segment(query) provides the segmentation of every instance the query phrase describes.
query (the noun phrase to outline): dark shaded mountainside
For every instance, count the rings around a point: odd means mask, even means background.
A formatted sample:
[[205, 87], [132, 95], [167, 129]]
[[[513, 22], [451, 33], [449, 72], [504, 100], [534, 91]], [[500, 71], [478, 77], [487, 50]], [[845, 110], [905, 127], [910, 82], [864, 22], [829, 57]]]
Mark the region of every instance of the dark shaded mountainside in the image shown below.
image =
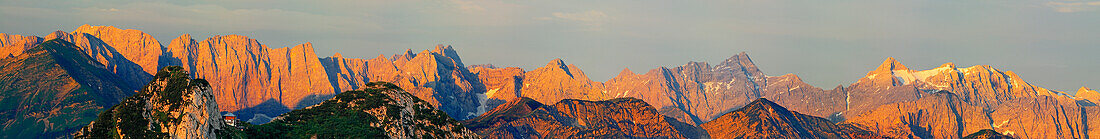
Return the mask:
[[[5, 60], [17, 59], [36, 52], [30, 50], [45, 40], [59, 39], [73, 42], [78, 52], [101, 64], [110, 74], [89, 74], [118, 82], [98, 84], [80, 83], [87, 79], [75, 78], [75, 82], [89, 89], [121, 88], [122, 92], [95, 92], [91, 94], [116, 94], [102, 101], [112, 105], [140, 86], [151, 81], [156, 70], [168, 66], [180, 66], [194, 78], [207, 78], [221, 111], [235, 112], [245, 119], [278, 115], [324, 101], [343, 91], [356, 90], [375, 81], [392, 82], [409, 93], [458, 120], [472, 119], [514, 99], [526, 97], [543, 104], [553, 104], [566, 99], [597, 101], [628, 97], [639, 99], [656, 109], [658, 114], [696, 126], [743, 107], [760, 98], [765, 98], [791, 111], [865, 129], [883, 136], [899, 138], [955, 138], [985, 129], [991, 129], [1009, 136], [1021, 138], [1095, 138], [1100, 135], [1100, 105], [1100, 93], [1084, 87], [1072, 95], [1031, 85], [1011, 71], [1000, 70], [986, 64], [962, 68], [950, 62], [929, 70], [912, 70], [892, 58], [888, 58], [855, 83], [824, 89], [809, 85], [793, 74], [767, 76], [744, 51], [718, 63], [692, 62], [673, 67], [658, 67], [639, 74], [627, 69], [606, 82], [591, 81], [579, 67], [556, 58], [542, 67], [531, 70], [513, 67], [497, 68], [491, 65], [466, 66], [452, 47], [440, 45], [433, 49], [416, 52], [411, 49], [399, 54], [368, 59], [346, 58], [339, 54], [329, 57], [316, 57], [311, 43], [273, 49], [245, 36], [235, 35], [215, 36], [198, 42], [185, 33], [164, 46], [147, 34], [137, 30], [85, 25], [70, 33], [56, 31], [45, 37], [0, 34], [0, 56]], [[33, 136], [73, 128], [55, 121], [87, 121], [92, 115], [33, 113], [48, 107], [67, 107], [40, 97], [24, 97], [43, 90], [66, 87], [49, 87], [45, 84], [36, 84], [38, 89], [30, 87], [11, 88], [3, 100], [5, 113], [24, 112], [13, 117], [28, 115], [35, 118], [54, 117], [34, 124], [16, 124], [24, 120], [13, 119], [5, 121], [4, 133]], [[3, 75], [14, 75], [1, 81], [16, 84], [35, 83], [24, 79], [67, 78], [62, 76], [43, 76], [38, 73], [22, 73], [6, 67]], [[47, 83], [72, 84], [65, 82], [47, 81]], [[945, 91], [954, 95], [938, 94]]]
[[74, 44], [61, 40], [49, 40], [33, 46], [17, 56], [0, 60], [0, 120], [0, 138], [53, 138], [66, 136], [95, 119], [97, 113], [102, 110], [118, 103], [126, 96], [132, 93], [136, 88], [116, 81], [119, 77], [112, 73], [101, 64], [84, 54]]

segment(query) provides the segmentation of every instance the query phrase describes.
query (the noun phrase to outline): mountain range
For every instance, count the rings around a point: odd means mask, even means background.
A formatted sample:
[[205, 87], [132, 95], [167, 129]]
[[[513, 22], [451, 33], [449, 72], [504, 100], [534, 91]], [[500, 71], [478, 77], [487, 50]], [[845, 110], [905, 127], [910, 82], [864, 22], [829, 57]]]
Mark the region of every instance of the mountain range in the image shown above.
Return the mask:
[[[120, 89], [94, 92], [109, 94], [96, 109], [115, 103], [151, 80], [156, 69], [169, 66], [180, 66], [193, 78], [207, 78], [220, 110], [238, 113], [245, 120], [255, 115], [274, 116], [319, 103], [345, 91], [361, 89], [368, 83], [380, 81], [392, 83], [457, 120], [508, 122], [482, 117], [500, 115], [501, 107], [519, 107], [516, 102], [533, 105], [525, 111], [553, 115], [566, 115], [577, 111], [554, 110], [562, 103], [598, 104], [604, 101], [621, 102], [645, 102], [644, 108], [639, 104], [598, 105], [610, 107], [631, 107], [634, 113], [649, 113], [651, 108], [658, 114], [648, 119], [665, 119], [655, 123], [678, 123], [698, 127], [744, 108], [762, 98], [796, 114], [783, 114], [805, 120], [796, 122], [827, 123], [811, 117], [821, 117], [837, 127], [861, 129], [876, 135], [898, 138], [957, 138], [987, 129], [1017, 138], [1081, 138], [1100, 137], [1100, 123], [1095, 120], [1100, 114], [1097, 104], [1100, 94], [1083, 86], [1074, 96], [1029, 84], [1013, 72], [982, 65], [960, 68], [951, 62], [928, 70], [912, 70], [893, 58], [888, 58], [857, 81], [848, 85], [839, 85], [827, 90], [807, 84], [796, 75], [769, 76], [759, 69], [748, 55], [742, 52], [714, 65], [704, 62], [691, 62], [675, 67], [658, 67], [641, 74], [626, 69], [606, 82], [594, 82], [578, 67], [559, 59], [550, 60], [545, 66], [528, 71], [522, 68], [487, 65], [465, 65], [452, 46], [438, 45], [434, 49], [415, 52], [411, 49], [388, 57], [381, 55], [371, 59], [345, 58], [339, 53], [329, 57], [316, 57], [311, 43], [273, 49], [245, 36], [236, 35], [216, 36], [198, 42], [186, 34], [172, 40], [166, 47], [142, 31], [103, 26], [84, 25], [71, 33], [57, 31], [45, 37], [0, 34], [0, 54], [5, 55], [4, 61], [18, 61], [42, 52], [34, 49], [46, 40], [59, 39], [72, 43], [74, 51], [94, 62], [92, 71], [106, 79], [119, 79], [112, 84]], [[16, 103], [5, 98], [27, 98], [18, 96], [0, 98], [6, 104], [4, 112], [17, 111], [36, 103]], [[629, 132], [615, 134], [606, 129], [551, 130], [553, 131], [601, 131], [599, 135], [636, 135]], [[11, 84], [18, 84], [33, 75], [15, 75], [5, 71]], [[29, 87], [6, 92], [27, 94]], [[13, 131], [6, 128], [22, 121], [5, 122], [5, 132]], [[826, 131], [838, 135], [852, 135], [847, 132]], [[74, 125], [60, 128], [43, 127], [47, 129], [73, 129]], [[51, 85], [33, 88], [59, 88]], [[61, 113], [49, 110], [46, 115]], [[542, 133], [514, 135], [546, 135]], [[680, 133], [679, 137], [694, 137]], [[547, 120], [536, 116], [527, 118]], [[604, 108], [618, 110], [627, 108]]]

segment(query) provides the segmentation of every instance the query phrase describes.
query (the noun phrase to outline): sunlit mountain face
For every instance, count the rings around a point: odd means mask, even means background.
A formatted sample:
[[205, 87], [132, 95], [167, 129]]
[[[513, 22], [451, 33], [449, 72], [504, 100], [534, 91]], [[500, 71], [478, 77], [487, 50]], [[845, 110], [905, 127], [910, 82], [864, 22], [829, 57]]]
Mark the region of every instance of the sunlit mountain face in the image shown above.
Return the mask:
[[453, 0], [445, 1], [273, 1], [260, 3], [241, 1], [148, 2], [108, 1], [0, 1], [0, 56], [0, 138], [691, 138], [1100, 138], [1100, 94], [1091, 88], [1100, 78], [1096, 36], [1100, 36], [1100, 1], [995, 2], [991, 1], [942, 2], [938, 1], [831, 2], [777, 1], [681, 2], [619, 1], [507, 1]]

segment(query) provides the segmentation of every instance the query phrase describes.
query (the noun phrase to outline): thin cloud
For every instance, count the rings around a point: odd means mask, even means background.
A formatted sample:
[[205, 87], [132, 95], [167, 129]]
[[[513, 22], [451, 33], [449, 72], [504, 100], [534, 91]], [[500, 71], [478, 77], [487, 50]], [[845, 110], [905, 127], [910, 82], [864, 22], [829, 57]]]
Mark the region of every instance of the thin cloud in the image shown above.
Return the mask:
[[589, 11], [569, 13], [561, 12], [555, 12], [551, 14], [554, 17], [536, 17], [535, 20], [558, 20], [577, 23], [588, 28], [584, 30], [594, 31], [597, 30], [602, 30], [602, 26], [609, 20], [609, 16], [605, 13], [601, 11], [589, 10]]
[[483, 12], [487, 11], [486, 8], [483, 7], [477, 4], [472, 1], [455, 0], [451, 0], [452, 3], [456, 4], [461, 11], [466, 12]]
[[1068, 13], [1082, 12], [1089, 11], [1093, 11], [1100, 5], [1100, 1], [1084, 2], [1086, 1], [1067, 1], [1063, 2], [1057, 1], [1052, 1], [1044, 4], [1046, 6], [1051, 8], [1057, 12]]

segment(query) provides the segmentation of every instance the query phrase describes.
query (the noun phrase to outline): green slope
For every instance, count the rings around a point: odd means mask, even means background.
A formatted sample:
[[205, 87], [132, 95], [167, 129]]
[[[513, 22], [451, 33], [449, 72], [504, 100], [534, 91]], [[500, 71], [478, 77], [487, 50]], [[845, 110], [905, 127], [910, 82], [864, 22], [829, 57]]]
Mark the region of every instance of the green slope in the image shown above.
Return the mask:
[[132, 93], [135, 88], [114, 82], [120, 78], [105, 69], [102, 65], [79, 51], [75, 45], [62, 40], [49, 40], [27, 50], [24, 54], [14, 57], [0, 60], [0, 121], [0, 138], [52, 138], [66, 136], [95, 119], [97, 113], [107, 107], [118, 103], [124, 97]]

